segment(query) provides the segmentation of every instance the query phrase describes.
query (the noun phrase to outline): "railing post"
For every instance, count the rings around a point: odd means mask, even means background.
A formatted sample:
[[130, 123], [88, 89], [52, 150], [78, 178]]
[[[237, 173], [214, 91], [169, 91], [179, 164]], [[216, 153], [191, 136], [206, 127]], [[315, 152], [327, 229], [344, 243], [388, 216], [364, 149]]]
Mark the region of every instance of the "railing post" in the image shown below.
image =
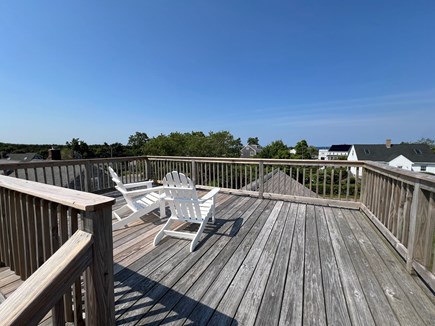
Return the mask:
[[196, 184], [196, 164], [195, 160], [192, 160], [192, 173], [191, 177], [194, 184]]
[[83, 230], [92, 234], [94, 240], [93, 245], [92, 262], [85, 274], [86, 304], [86, 320], [88, 325], [115, 325], [114, 295], [113, 258], [112, 218], [112, 210], [111, 205], [104, 205], [95, 211], [89, 212], [85, 212], [83, 218]]
[[413, 273], [413, 264], [415, 245], [416, 240], [417, 224], [417, 215], [419, 198], [420, 188], [420, 182], [418, 181], [415, 183], [410, 212], [409, 240], [408, 241], [408, 252], [406, 262], [406, 267], [407, 271], [411, 274]]
[[264, 190], [264, 163], [265, 162], [261, 161], [259, 163], [259, 198], [261, 199], [263, 198]]
[[367, 193], [367, 171], [364, 165], [361, 168], [361, 180], [360, 197], [360, 201], [361, 203], [366, 204], [367, 200], [366, 201]]
[[92, 188], [91, 183], [92, 185], [91, 178], [92, 175], [91, 170], [91, 164], [88, 160], [84, 162], [85, 170], [85, 178], [84, 182], [85, 192], [91, 192]]
[[144, 180], [149, 180], [151, 179], [151, 175], [150, 170], [151, 172], [151, 166], [150, 162], [148, 158], [146, 158], [145, 161], [145, 173]]

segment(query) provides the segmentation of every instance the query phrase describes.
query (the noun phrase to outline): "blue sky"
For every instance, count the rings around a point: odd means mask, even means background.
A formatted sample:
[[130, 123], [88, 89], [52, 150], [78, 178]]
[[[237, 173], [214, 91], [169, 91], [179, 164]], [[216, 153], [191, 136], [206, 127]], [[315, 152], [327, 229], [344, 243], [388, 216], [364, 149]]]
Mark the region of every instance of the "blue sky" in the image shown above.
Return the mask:
[[323, 146], [340, 143], [381, 143], [392, 137], [393, 143], [416, 140], [423, 137], [435, 138], [435, 1], [370, 1], [291, 1], [213, 1], [167, 0], [145, 1], [6, 1], [0, 2], [0, 142], [39, 144], [63, 144], [75, 137], [92, 144], [120, 142], [126, 144], [129, 136], [138, 131], [145, 132], [151, 137], [172, 132], [209, 131], [227, 130], [244, 142], [250, 137], [258, 137], [263, 145], [281, 139], [290, 146], [305, 138], [310, 145]]

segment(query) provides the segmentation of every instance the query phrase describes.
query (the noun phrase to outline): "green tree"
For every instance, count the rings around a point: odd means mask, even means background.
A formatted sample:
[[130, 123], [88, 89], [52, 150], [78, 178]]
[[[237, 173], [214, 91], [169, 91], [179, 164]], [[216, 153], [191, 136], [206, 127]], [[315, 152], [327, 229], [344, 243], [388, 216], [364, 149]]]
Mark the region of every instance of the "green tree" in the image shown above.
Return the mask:
[[231, 133], [227, 131], [220, 131], [218, 132], [210, 132], [208, 138], [208, 144], [209, 156], [214, 157], [240, 157], [240, 152], [243, 146], [240, 138], [235, 139]]
[[290, 154], [289, 147], [281, 140], [277, 140], [275, 141], [274, 141], [270, 144], [265, 146], [259, 154], [257, 154], [257, 157], [264, 158], [285, 159], [290, 159]]
[[258, 147], [259, 143], [259, 138], [257, 137], [249, 137], [247, 141], [248, 145], [257, 145]]
[[303, 139], [296, 144], [294, 148], [296, 152], [294, 156], [295, 159], [312, 159], [316, 157], [318, 153], [318, 152], [317, 148], [313, 146], [309, 146], [306, 140], [304, 139]]
[[174, 132], [167, 135], [162, 134], [149, 140], [143, 147], [144, 154], [149, 155], [174, 156], [226, 157], [239, 157], [242, 146], [240, 139], [235, 139], [232, 134], [227, 131], [221, 131], [215, 133], [211, 131], [207, 137], [203, 132], [198, 132], [184, 133]]
[[62, 157], [69, 159], [74, 158], [84, 158], [82, 159], [95, 157], [95, 155], [90, 149], [87, 143], [83, 141], [78, 138], [73, 138], [70, 142], [66, 142], [67, 151], [63, 151], [62, 153]]
[[137, 132], [133, 135], [129, 136], [128, 142], [127, 144], [131, 149], [129, 153], [131, 155], [142, 155], [143, 153], [143, 148], [145, 144], [149, 141], [149, 138], [147, 134], [143, 132]]

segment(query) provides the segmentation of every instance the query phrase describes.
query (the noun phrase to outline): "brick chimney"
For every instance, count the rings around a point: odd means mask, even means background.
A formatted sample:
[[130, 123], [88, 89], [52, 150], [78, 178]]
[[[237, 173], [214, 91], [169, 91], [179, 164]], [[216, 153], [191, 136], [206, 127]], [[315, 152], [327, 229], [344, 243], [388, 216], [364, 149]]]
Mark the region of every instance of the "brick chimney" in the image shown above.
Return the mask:
[[48, 160], [61, 160], [61, 154], [60, 150], [53, 147], [50, 150], [49, 148]]
[[392, 143], [391, 145], [391, 139], [386, 139], [386, 148], [391, 148]]

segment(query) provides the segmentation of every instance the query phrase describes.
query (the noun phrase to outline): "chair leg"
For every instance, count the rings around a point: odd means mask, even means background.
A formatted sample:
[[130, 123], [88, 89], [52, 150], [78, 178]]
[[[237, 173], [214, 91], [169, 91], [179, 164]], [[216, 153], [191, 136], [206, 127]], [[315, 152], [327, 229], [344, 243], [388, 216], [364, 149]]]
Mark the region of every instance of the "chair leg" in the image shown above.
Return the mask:
[[112, 230], [117, 230], [124, 227], [131, 222], [137, 220], [141, 217], [149, 213], [148, 209], [146, 210], [140, 210], [133, 213], [127, 217], [124, 218], [117, 222], [112, 225]]
[[121, 216], [123, 216], [128, 213], [130, 213], [132, 212], [130, 208], [126, 205], [123, 206], [117, 209], [112, 212], [112, 216], [116, 218], [119, 221], [123, 220]]
[[161, 219], [165, 217], [166, 217], [166, 211], [165, 202], [166, 201], [162, 200], [160, 202], [160, 217]]
[[190, 252], [193, 252], [195, 248], [198, 243], [202, 233], [207, 223], [207, 220], [209, 219], [205, 219], [201, 224], [193, 240], [192, 241], [190, 248]]
[[215, 224], [215, 197], [213, 197], [213, 202], [211, 210], [212, 218], [212, 223]]
[[170, 218], [169, 218], [165, 225], [163, 227], [157, 234], [154, 240], [154, 246], [156, 246], [165, 235], [165, 230], [168, 230], [174, 221]]
[[213, 205], [212, 209], [212, 213], [211, 211], [212, 217], [212, 223], [215, 224], [215, 208]]

